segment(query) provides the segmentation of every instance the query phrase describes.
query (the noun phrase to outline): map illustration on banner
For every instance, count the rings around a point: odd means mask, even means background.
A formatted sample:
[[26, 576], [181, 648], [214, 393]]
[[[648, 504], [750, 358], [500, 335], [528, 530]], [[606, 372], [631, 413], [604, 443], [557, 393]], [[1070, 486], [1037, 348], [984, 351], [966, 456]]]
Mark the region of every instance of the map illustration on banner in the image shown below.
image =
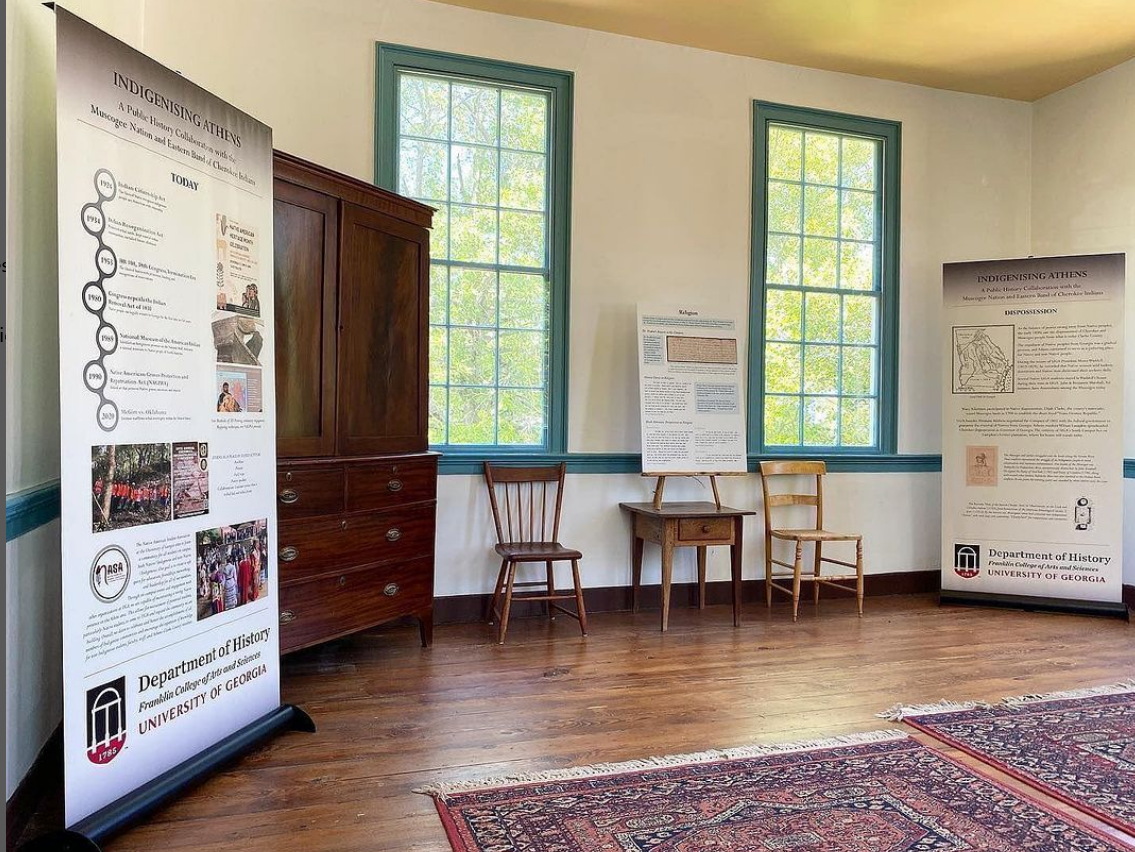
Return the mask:
[[744, 399], [740, 378], [739, 341], [736, 319], [720, 317], [699, 307], [646, 307], [638, 306], [642, 450], [642, 471], [657, 474], [746, 472], [747, 468]]
[[1052, 602], [1093, 602], [1103, 609], [1122, 600], [1123, 459], [1122, 450], [1125, 257], [1104, 255], [947, 264], [944, 269], [945, 390], [942, 476], [943, 498], [942, 585], [944, 597], [1042, 598]]
[[272, 134], [268, 127], [57, 6], [57, 102], [65, 793], [67, 826], [74, 826], [280, 707], [275, 492], [275, 423], [272, 258]]

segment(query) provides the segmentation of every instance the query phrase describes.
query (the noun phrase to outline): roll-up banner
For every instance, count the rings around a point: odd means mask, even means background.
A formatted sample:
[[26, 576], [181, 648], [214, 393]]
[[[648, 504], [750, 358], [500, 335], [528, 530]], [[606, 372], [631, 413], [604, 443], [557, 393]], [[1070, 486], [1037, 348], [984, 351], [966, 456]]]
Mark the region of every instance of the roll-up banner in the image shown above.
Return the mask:
[[65, 791], [66, 824], [72, 826], [218, 744], [280, 707], [276, 539], [271, 129], [61, 8], [57, 8], [57, 100]]
[[946, 264], [944, 268], [944, 382], [942, 586], [944, 600], [998, 603], [1039, 608], [1066, 608], [1122, 614], [1123, 454], [1122, 450], [1125, 257], [1120, 254]]

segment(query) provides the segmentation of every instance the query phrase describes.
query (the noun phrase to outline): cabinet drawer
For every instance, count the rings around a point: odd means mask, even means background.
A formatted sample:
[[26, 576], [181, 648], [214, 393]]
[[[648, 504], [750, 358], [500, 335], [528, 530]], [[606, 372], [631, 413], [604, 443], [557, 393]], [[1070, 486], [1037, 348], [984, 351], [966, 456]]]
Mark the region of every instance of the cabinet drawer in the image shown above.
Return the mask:
[[349, 466], [347, 476], [347, 511], [356, 511], [386, 508], [436, 499], [436, 457], [429, 456], [420, 458], [403, 459]]
[[369, 514], [281, 523], [279, 542], [279, 563], [282, 580], [298, 579], [366, 564], [404, 560], [431, 554], [434, 546], [435, 520], [434, 505]]
[[344, 470], [340, 467], [318, 468], [291, 468], [281, 465], [277, 475], [277, 496], [278, 516], [281, 521], [296, 518], [339, 513], [343, 511], [344, 489]]
[[428, 557], [396, 565], [351, 571], [310, 581], [285, 585], [280, 590], [281, 651], [286, 652], [379, 624], [392, 618], [421, 611], [432, 605], [433, 583], [432, 558]]
[[733, 524], [732, 520], [728, 518], [707, 518], [683, 519], [679, 521], [679, 540], [684, 542], [695, 541], [714, 541], [731, 540]]

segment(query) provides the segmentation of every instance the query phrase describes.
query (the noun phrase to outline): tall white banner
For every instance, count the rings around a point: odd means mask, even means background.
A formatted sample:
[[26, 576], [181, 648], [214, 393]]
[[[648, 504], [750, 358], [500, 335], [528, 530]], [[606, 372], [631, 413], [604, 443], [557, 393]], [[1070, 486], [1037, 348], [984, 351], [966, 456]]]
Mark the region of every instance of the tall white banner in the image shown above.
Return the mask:
[[947, 264], [944, 268], [944, 367], [942, 588], [947, 593], [1043, 598], [1059, 602], [1117, 603], [1122, 597], [1124, 255], [1101, 255]]
[[638, 306], [642, 451], [642, 471], [649, 473], [690, 473], [743, 472], [747, 470], [744, 400], [740, 376], [738, 324], [736, 320], [698, 306]]
[[59, 261], [64, 695], [66, 822], [71, 825], [280, 706], [275, 491], [275, 440], [272, 239], [272, 139], [271, 129], [80, 19], [57, 7]]

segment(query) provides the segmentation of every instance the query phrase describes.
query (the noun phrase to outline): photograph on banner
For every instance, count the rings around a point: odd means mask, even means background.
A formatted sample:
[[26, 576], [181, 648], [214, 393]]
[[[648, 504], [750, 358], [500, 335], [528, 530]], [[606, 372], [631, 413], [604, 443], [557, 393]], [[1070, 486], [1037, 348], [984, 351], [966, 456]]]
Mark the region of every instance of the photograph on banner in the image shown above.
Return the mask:
[[223, 414], [238, 413], [259, 413], [263, 412], [262, 387], [262, 374], [260, 368], [223, 365], [218, 365], [216, 372], [217, 397], [216, 402], [216, 411]]
[[1059, 601], [1119, 602], [1121, 597], [1123, 493], [1122, 423], [1125, 257], [1115, 254], [947, 264], [944, 268], [944, 365], [946, 370], [943, 435], [943, 589], [946, 593], [1038, 597]]
[[97, 445], [91, 449], [92, 531], [99, 532], [161, 522], [170, 520], [171, 468], [171, 446], [167, 443], [151, 444]]
[[208, 446], [207, 442], [174, 442], [173, 447], [173, 470], [172, 481], [174, 497], [173, 512], [174, 518], [189, 517], [206, 514], [209, 510], [209, 469]]
[[267, 594], [268, 572], [268, 524], [266, 518], [255, 521], [203, 530], [196, 534], [197, 562], [197, 619], [201, 620], [239, 607], [263, 598]]
[[701, 306], [638, 306], [638, 335], [643, 472], [654, 473], [739, 472], [747, 470], [744, 398], [740, 375], [740, 346], [737, 320]]
[[235, 220], [224, 214], [217, 214], [215, 218], [217, 258], [216, 279], [217, 288], [216, 305], [217, 310], [257, 317], [260, 317], [259, 283], [259, 244], [256, 228]]

